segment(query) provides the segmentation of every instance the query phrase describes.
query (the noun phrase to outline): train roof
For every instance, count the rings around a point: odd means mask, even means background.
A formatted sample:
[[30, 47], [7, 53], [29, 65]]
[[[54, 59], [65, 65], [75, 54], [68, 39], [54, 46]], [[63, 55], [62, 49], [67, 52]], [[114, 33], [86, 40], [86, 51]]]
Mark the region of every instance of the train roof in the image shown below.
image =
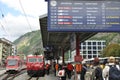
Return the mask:
[[20, 57], [18, 56], [8, 56], [7, 59], [16, 59], [20, 60]]
[[42, 55], [28, 55], [27, 58], [31, 58], [36, 57], [44, 58], [44, 56]]

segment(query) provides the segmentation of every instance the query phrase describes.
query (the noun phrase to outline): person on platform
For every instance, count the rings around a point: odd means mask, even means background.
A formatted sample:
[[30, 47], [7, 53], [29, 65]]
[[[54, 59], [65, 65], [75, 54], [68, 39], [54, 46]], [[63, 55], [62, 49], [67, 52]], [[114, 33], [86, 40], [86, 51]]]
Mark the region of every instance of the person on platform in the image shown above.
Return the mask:
[[58, 75], [59, 65], [57, 62], [55, 65], [55, 67], [56, 77]]
[[51, 64], [46, 63], [45, 70], [46, 68], [46, 74], [49, 75], [50, 65]]
[[[114, 69], [114, 67], [118, 69], [119, 71], [120, 69], [119, 65], [116, 65], [115, 57], [111, 56], [110, 56], [108, 60], [108, 64], [104, 66], [106, 67], [103, 69], [103, 76], [104, 80], [111, 80], [109, 79], [110, 75], [109, 77], [110, 73], [111, 72], [109, 72], [111, 67], [113, 67]], [[118, 76], [118, 75], [117, 74], [117, 76]]]
[[73, 65], [70, 63], [68, 63], [67, 66], [67, 74], [69, 79], [71, 79], [73, 69], [74, 69]]
[[99, 58], [95, 57], [97, 58], [94, 58], [93, 64], [94, 66], [93, 67], [95, 70], [94, 80], [103, 80], [102, 72], [102, 68], [100, 66], [100, 62]]
[[81, 80], [85, 80], [85, 76], [87, 69], [86, 63], [83, 59], [82, 63], [82, 67], [81, 76]]

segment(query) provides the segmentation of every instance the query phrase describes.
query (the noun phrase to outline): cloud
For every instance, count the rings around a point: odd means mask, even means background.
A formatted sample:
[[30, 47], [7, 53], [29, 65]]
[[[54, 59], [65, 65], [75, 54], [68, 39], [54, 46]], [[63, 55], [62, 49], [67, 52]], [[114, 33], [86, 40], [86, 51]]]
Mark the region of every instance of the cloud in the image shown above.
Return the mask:
[[27, 32], [31, 32], [31, 30], [34, 31], [32, 30], [36, 30], [40, 29], [39, 24], [38, 20], [39, 21], [37, 18], [29, 17], [28, 18], [30, 25], [30, 27], [28, 24], [25, 17], [21, 15], [17, 16], [13, 16], [13, 15], [9, 13], [9, 14], [6, 15], [4, 19], [7, 19], [6, 22], [5, 21], [1, 23], [4, 23], [3, 25], [6, 31], [7, 31], [7, 35], [8, 33], [10, 37], [14, 37], [22, 35], [26, 33]]
[[[3, 18], [0, 20], [6, 31], [6, 32], [2, 30], [4, 29], [0, 28], [0, 35], [1, 33], [0, 37], [4, 37], [11, 41], [13, 41], [22, 35], [28, 32], [32, 32], [31, 31], [40, 29], [39, 20], [39, 16], [40, 16], [47, 13], [47, 2], [46, 2], [43, 0], [0, 0], [1, 1], [9, 7], [16, 11], [18, 11], [22, 14], [18, 14], [17, 16], [15, 15], [11, 12], [7, 12], [7, 13], [4, 18]], [[22, 9], [20, 5], [20, 1], [22, 5], [27, 16], [27, 18], [30, 24], [30, 27], [29, 25], [24, 14]]]
[[6, 4], [10, 7], [14, 9], [23, 13], [23, 9], [22, 11], [20, 4], [21, 3], [27, 15], [35, 16], [39, 16], [44, 14], [47, 13], [47, 2], [46, 2], [43, 0], [1, 0], [2, 2]]

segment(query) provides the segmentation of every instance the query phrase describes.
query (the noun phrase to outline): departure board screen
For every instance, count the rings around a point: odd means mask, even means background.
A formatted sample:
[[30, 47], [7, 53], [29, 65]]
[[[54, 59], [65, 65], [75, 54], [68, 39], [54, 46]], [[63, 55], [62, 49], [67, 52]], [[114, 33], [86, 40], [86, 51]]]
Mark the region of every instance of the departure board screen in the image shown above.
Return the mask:
[[74, 0], [48, 0], [48, 31], [76, 31], [89, 32], [87, 31], [96, 32], [119, 32], [120, 30], [120, 1], [115, 0], [113, 1], [92, 1], [94, 0], [90, 1]]

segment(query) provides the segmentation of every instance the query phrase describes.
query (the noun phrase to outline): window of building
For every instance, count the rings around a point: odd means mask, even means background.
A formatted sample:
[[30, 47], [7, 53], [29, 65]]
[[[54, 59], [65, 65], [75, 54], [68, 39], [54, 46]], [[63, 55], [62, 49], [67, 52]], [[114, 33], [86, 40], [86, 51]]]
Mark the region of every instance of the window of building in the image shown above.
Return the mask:
[[98, 52], [94, 51], [93, 50], [93, 54], [96, 54]]
[[88, 45], [91, 45], [91, 42], [88, 42]]
[[101, 57], [99, 54], [98, 57]]
[[88, 58], [92, 58], [92, 55], [88, 55]]
[[88, 51], [88, 54], [92, 54], [91, 51]]
[[101, 42], [98, 42], [98, 45], [101, 45]]
[[83, 54], [86, 54], [86, 51], [83, 51]]
[[86, 55], [83, 55], [83, 58], [86, 58]]
[[101, 46], [98, 46], [98, 49], [101, 50], [102, 49]]
[[81, 47], [78, 48], [81, 49], [82, 49], [82, 45]]
[[102, 51], [98, 51], [99, 55], [101, 52]]
[[86, 45], [86, 42], [83, 42], [83, 45]]
[[93, 58], [97, 57], [97, 55], [93, 55]]
[[93, 42], [93, 45], [96, 45], [96, 42]]
[[86, 49], [85, 45], [84, 47], [83, 45], [83, 49]]
[[93, 46], [93, 49], [96, 49], [96, 46]]
[[103, 42], [103, 45], [105, 45], [105, 42]]
[[88, 49], [91, 49], [91, 46], [88, 46]]

